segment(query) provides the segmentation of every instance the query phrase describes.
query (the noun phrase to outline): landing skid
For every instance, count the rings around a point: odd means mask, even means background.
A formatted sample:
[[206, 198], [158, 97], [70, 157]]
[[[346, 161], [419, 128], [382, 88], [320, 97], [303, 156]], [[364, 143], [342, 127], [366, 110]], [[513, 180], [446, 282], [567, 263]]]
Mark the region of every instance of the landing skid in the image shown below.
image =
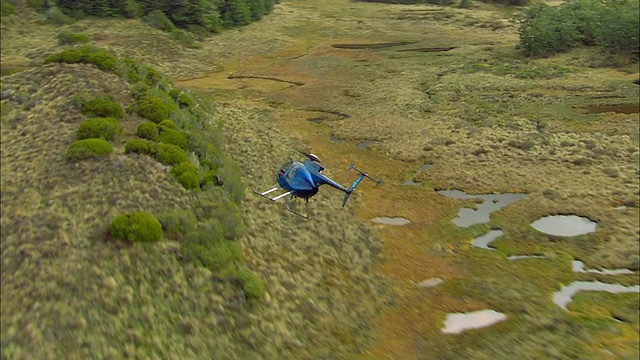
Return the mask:
[[[303, 214], [293, 209], [289, 204], [285, 203], [284, 205], [285, 209], [307, 220], [311, 220], [310, 219], [308, 215], [308, 199], [305, 200], [306, 204], [305, 209], [306, 214]], [[293, 195], [290, 201], [288, 202], [293, 203], [297, 202], [296, 201], [296, 199]]]
[[[267, 195], [283, 188], [279, 187], [276, 187], [263, 192], [256, 191], [254, 188], [253, 192], [259, 195], [264, 198], [275, 202], [280, 199], [286, 197], [287, 195], [291, 195], [291, 200], [289, 200], [290, 203], [294, 203], [296, 198], [292, 195], [293, 191], [289, 191], [279, 195], [272, 197], [267, 196]], [[307, 214], [303, 214], [295, 210], [288, 204], [284, 202], [284, 208], [288, 211], [293, 213], [307, 220], [311, 220], [308, 216], [308, 198], [306, 201]]]

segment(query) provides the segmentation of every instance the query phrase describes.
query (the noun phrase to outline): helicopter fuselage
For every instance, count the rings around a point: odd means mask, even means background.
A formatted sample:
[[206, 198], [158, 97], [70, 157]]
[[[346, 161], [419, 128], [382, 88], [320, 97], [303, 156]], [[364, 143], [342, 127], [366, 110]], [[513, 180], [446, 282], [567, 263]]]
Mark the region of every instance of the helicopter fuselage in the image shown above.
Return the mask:
[[295, 161], [283, 164], [276, 175], [276, 180], [281, 187], [292, 192], [292, 196], [307, 199], [315, 195], [321, 185], [329, 185], [343, 192], [347, 192], [347, 189], [338, 183], [321, 173], [324, 169], [321, 165], [311, 160], [307, 160], [302, 163]]

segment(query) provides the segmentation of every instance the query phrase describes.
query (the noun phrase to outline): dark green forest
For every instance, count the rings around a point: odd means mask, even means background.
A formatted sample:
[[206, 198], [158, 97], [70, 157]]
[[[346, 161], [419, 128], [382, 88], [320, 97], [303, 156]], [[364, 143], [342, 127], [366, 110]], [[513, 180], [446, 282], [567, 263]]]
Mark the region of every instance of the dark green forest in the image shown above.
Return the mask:
[[166, 31], [171, 31], [178, 27], [197, 34], [216, 33], [223, 29], [246, 25], [252, 22], [257, 21], [270, 12], [279, 0], [93, 0], [89, 1], [81, 0], [58, 0], [54, 2], [45, 0], [29, 0], [28, 3], [33, 7], [53, 12], [61, 12], [60, 15], [76, 19], [81, 19], [87, 16], [106, 17], [142, 18], [150, 25]]

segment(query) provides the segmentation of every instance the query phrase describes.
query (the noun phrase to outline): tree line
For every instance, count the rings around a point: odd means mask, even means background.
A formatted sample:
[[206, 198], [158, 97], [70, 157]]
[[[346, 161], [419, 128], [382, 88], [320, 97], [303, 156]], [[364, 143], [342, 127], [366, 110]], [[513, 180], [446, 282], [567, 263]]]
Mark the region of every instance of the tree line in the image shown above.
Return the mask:
[[639, 0], [568, 0], [555, 8], [542, 2], [535, 5], [525, 11], [520, 31], [520, 45], [526, 56], [546, 56], [584, 46], [599, 46], [615, 54], [627, 55], [637, 59], [640, 53], [639, 36], [640, 23], [639, 18]]
[[[271, 12], [274, 6], [280, 0], [56, 0], [55, 5], [66, 15], [79, 20], [85, 16], [110, 17], [143, 18], [153, 26], [170, 28], [175, 27], [186, 29], [196, 33], [215, 33], [227, 28], [242, 26], [261, 19], [265, 15]], [[49, 0], [35, 0], [35, 2], [41, 2], [43, 7], [51, 5]]]

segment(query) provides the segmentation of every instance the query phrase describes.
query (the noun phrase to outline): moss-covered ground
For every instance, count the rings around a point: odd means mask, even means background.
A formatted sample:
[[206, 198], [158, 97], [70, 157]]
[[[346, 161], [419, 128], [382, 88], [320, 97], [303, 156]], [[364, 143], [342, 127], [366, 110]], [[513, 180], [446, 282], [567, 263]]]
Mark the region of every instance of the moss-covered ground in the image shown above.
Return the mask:
[[[20, 93], [2, 101], [2, 351], [9, 358], [101, 357], [182, 358], [286, 358], [441, 359], [638, 358], [638, 294], [579, 293], [566, 311], [552, 303], [552, 294], [575, 279], [638, 284], [638, 114], [587, 113], [585, 105], [638, 104], [637, 65], [587, 48], [543, 59], [522, 59], [514, 49], [518, 38], [514, 10], [477, 3], [470, 10], [419, 5], [390, 5], [332, 0], [319, 2], [284, 1], [262, 21], [209, 38], [197, 49], [183, 48], [163, 33], [136, 21], [87, 19], [61, 28], [46, 23], [36, 13], [2, 18], [2, 90]], [[201, 91], [216, 103], [214, 116], [227, 138], [226, 150], [240, 165], [247, 188], [270, 189], [275, 169], [298, 155], [293, 148], [311, 151], [323, 159], [328, 175], [344, 184], [356, 178], [347, 168], [352, 163], [385, 181], [378, 187], [364, 181], [345, 209], [340, 209], [340, 193], [324, 188], [310, 202], [310, 222], [250, 194], [240, 207], [249, 233], [240, 240], [246, 262], [264, 282], [266, 293], [263, 299], [245, 300], [235, 289], [217, 281], [208, 270], [183, 264], [177, 255], [180, 241], [165, 237], [159, 243], [129, 246], [102, 240], [110, 219], [123, 212], [141, 211], [156, 212], [193, 207], [191, 194], [170, 177], [168, 168], [144, 156], [124, 155], [124, 144], [142, 120], [128, 113], [122, 121], [124, 130], [108, 159], [69, 163], [63, 156], [84, 116], [70, 103], [75, 92], [109, 93], [125, 106], [134, 100], [121, 78], [85, 65], [40, 65], [46, 56], [60, 49], [55, 34], [64, 31], [81, 32], [118, 55], [140, 58], [173, 78], [178, 86]], [[459, 229], [452, 222], [461, 206], [473, 206], [473, 201], [445, 198], [433, 189], [460, 189], [469, 193], [522, 192], [526, 197], [492, 214], [492, 222]], [[569, 239], [537, 233], [528, 224], [547, 214], [578, 214], [598, 222], [597, 232]], [[440, 333], [446, 314], [487, 308], [507, 314], [506, 322], [452, 336]], [[588, 268], [630, 268], [635, 274], [612, 276], [571, 272], [571, 259], [583, 260]], [[504, 231], [493, 252], [472, 247], [471, 240], [494, 227]], [[369, 220], [377, 216], [403, 217], [412, 221], [404, 226], [373, 225]], [[445, 282], [434, 288], [417, 288], [415, 284], [436, 276]], [[508, 261], [509, 255], [541, 254], [547, 257]], [[355, 146], [366, 140], [377, 140], [366, 151]], [[420, 182], [419, 186], [401, 185], [407, 178]], [[422, 51], [430, 47], [448, 51]]]

